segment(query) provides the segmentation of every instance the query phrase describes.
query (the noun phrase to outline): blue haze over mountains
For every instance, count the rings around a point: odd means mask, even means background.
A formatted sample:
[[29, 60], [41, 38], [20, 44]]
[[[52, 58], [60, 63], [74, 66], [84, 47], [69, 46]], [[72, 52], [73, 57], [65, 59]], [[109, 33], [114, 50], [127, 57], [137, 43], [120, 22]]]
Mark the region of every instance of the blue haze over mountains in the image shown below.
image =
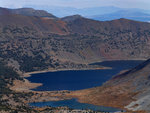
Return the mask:
[[32, 7], [36, 9], [40, 9], [48, 11], [48, 12], [53, 14], [58, 17], [63, 17], [72, 15], [76, 15], [76, 14], [80, 15], [84, 17], [90, 18], [95, 20], [104, 21], [112, 20], [117, 19], [123, 18], [135, 20], [140, 21], [149, 22], [150, 20], [150, 10], [139, 9], [135, 8], [131, 8], [131, 9], [115, 7], [114, 6], [98, 7], [86, 8], [80, 9], [69, 7], [60, 7], [50, 6], [52, 7], [48, 6], [29, 6], [27, 7]]

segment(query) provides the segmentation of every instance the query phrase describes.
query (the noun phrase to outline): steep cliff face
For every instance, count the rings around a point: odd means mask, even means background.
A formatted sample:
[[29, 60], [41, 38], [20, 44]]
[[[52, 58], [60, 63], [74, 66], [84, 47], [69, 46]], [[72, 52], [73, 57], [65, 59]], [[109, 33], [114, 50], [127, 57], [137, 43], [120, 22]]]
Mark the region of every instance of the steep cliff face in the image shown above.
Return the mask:
[[[74, 65], [79, 65], [106, 60], [137, 59], [145, 59], [149, 58], [150, 54], [149, 42], [150, 38], [150, 24], [148, 23], [139, 22], [130, 20], [122, 19], [112, 21], [108, 21], [104, 22], [96, 21], [85, 18], [78, 15], [68, 17], [61, 19], [52, 19], [39, 16], [26, 16], [22, 13], [16, 14], [12, 14], [9, 9], [0, 9], [0, 44], [1, 52], [0, 57], [6, 60], [10, 60], [17, 61], [20, 66], [21, 70], [28, 71], [38, 70], [40, 69], [42, 70], [51, 67], [67, 67], [77, 67]], [[32, 61], [30, 69], [26, 69], [31, 60]], [[26, 12], [27, 9], [19, 9]], [[22, 65], [26, 65], [25, 67]]]

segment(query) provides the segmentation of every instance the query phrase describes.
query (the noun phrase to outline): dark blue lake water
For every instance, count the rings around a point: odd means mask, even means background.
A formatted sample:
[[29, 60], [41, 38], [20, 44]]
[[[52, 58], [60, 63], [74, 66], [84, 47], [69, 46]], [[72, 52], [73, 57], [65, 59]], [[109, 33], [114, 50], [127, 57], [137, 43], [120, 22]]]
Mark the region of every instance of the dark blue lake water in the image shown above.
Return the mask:
[[51, 72], [35, 74], [32, 74], [32, 76], [28, 78], [27, 79], [32, 82], [37, 83], [44, 83], [42, 84], [44, 85], [32, 90], [41, 91], [46, 91], [63, 90], [77, 90], [89, 88], [93, 87], [100, 86], [105, 82], [110, 79], [115, 75], [120, 72], [120, 71], [129, 69], [134, 67], [144, 61], [141, 61], [131, 60], [129, 61], [105, 61], [105, 62], [90, 64], [93, 65], [100, 65], [105, 66], [112, 67], [112, 69], [98, 70], [91, 70], [73, 71], [65, 71]]
[[[32, 90], [40, 91], [44, 91], [61, 90], [77, 90], [89, 88], [93, 87], [100, 86], [105, 82], [121, 71], [133, 68], [138, 65], [144, 61], [137, 61], [133, 60], [135, 61], [105, 61], [105, 62], [90, 64], [93, 65], [100, 65], [110, 67], [112, 67], [112, 69], [98, 70], [92, 70], [74, 71], [64, 71], [52, 72], [36, 74], [33, 74], [31, 77], [27, 78], [29, 81], [37, 83], [44, 83], [42, 84], [44, 85]], [[91, 104], [80, 103], [78, 102], [74, 99], [71, 100], [55, 101], [44, 102], [30, 103], [31, 106], [41, 107], [46, 106], [57, 107], [62, 106], [66, 106], [73, 109], [90, 109], [96, 111], [113, 112], [120, 111], [119, 109], [108, 107], [91, 105]]]
[[90, 104], [80, 103], [77, 101], [75, 100], [77, 99], [72, 99], [70, 100], [56, 101], [44, 102], [30, 103], [31, 106], [42, 107], [46, 106], [59, 107], [66, 106], [72, 109], [88, 110], [89, 109], [95, 111], [111, 112], [122, 111], [120, 109], [109, 107], [97, 106]]

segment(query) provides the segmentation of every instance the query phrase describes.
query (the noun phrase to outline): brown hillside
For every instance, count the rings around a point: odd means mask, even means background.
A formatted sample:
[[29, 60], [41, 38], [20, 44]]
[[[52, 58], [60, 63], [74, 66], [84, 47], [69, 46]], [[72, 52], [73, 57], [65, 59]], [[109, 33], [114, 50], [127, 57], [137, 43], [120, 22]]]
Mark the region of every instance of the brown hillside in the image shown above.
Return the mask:
[[[0, 16], [0, 43], [1, 53], [0, 57], [6, 60], [10, 59], [16, 62], [21, 66], [20, 69], [26, 71], [30, 71], [49, 68], [54, 67], [61, 68], [59, 67], [68, 68], [80, 68], [84, 65], [90, 63], [97, 62], [105, 60], [118, 60], [145, 59], [149, 58], [150, 54], [150, 24], [148, 23], [139, 22], [130, 20], [122, 19], [112, 21], [108, 21], [104, 22], [96, 21], [84, 18], [80, 16], [70, 17], [66, 17], [64, 21], [63, 19], [52, 19], [44, 17], [27, 16], [10, 14], [5, 14]], [[29, 69], [25, 69], [30, 61], [33, 61], [31, 66]], [[68, 21], [65, 20], [69, 18], [72, 18]]]

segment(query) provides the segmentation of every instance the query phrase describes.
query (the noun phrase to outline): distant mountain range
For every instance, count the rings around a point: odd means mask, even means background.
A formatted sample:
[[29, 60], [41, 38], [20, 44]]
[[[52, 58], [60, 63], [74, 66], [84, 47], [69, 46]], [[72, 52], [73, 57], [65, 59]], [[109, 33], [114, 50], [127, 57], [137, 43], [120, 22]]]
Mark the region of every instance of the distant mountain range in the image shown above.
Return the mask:
[[[88, 8], [80, 9], [65, 7], [44, 7], [40, 9], [45, 9], [49, 12], [47, 12], [43, 10], [36, 10], [32, 8], [28, 8], [12, 9], [0, 8], [0, 14], [3, 13], [19, 14], [27, 16], [35, 16], [44, 17], [55, 18], [60, 17], [58, 18], [74, 15], [80, 15], [84, 17], [100, 21], [108, 21], [123, 18], [139, 21], [148, 22], [150, 21], [150, 11], [146, 10], [138, 9], [123, 9], [111, 6], [109, 7], [100, 7]], [[57, 16], [54, 16], [55, 15]]]
[[73, 15], [81, 15], [85, 17], [96, 15], [105, 14], [107, 14], [115, 12], [121, 10], [121, 8], [115, 7], [114, 6], [100, 7], [84, 8], [79, 9], [70, 7], [58, 7], [50, 6], [52, 7], [48, 6], [30, 6], [36, 9], [42, 9], [48, 11], [48, 12], [53, 14], [56, 15], [56, 16], [61, 18], [62, 17]]
[[97, 20], [102, 21], [107, 21], [117, 19], [123, 18], [130, 19], [134, 20], [147, 22], [150, 21], [150, 11], [148, 10], [139, 9], [133, 8], [129, 9], [125, 8], [120, 8], [112, 6], [101, 7], [85, 8], [80, 9], [69, 7], [57, 7], [51, 6], [53, 7], [39, 6], [31, 6], [37, 9], [39, 9], [40, 8], [45, 10], [57, 16], [58, 17], [63, 17], [73, 15], [81, 15], [81, 16]]
[[89, 18], [101, 21], [108, 21], [117, 19], [122, 18], [130, 19], [133, 20], [142, 21], [149, 22], [150, 20], [150, 14], [143, 12], [145, 11], [133, 10], [121, 10], [113, 13], [101, 15], [98, 15], [89, 17]]

